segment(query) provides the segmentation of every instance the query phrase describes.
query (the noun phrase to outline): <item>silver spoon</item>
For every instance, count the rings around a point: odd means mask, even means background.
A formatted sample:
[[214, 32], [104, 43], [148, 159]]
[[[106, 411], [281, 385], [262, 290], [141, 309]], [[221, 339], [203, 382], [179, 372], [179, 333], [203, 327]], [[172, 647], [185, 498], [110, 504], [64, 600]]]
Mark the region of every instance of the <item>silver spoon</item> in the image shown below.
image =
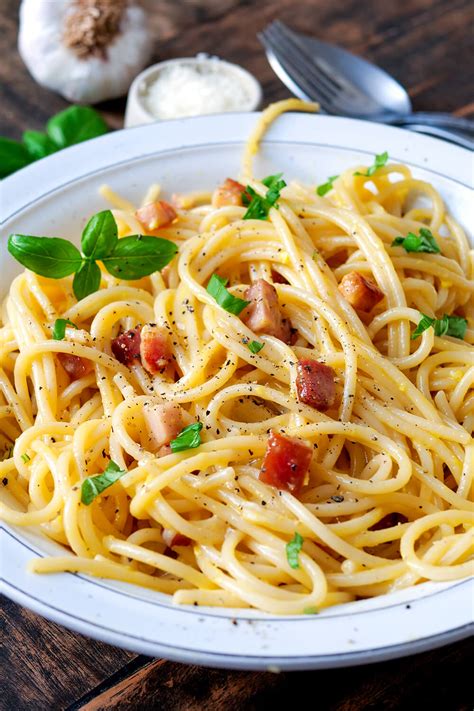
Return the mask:
[[474, 121], [444, 113], [413, 112], [409, 96], [404, 88], [386, 72], [377, 66], [338, 47], [292, 31], [281, 22], [275, 21], [258, 36], [265, 47], [270, 64], [279, 77], [294, 93], [302, 98], [316, 99], [327, 113], [353, 117], [407, 127], [451, 139], [447, 131], [454, 131], [461, 136], [460, 144], [471, 148], [474, 136]]

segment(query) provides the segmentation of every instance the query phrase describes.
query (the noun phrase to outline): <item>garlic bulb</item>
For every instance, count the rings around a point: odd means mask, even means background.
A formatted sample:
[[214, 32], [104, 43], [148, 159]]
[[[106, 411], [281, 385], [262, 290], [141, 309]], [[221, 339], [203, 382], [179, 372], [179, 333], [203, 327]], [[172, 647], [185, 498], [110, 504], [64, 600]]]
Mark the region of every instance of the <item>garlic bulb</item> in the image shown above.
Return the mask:
[[70, 101], [77, 103], [94, 103], [125, 94], [134, 78], [151, 57], [152, 39], [147, 24], [147, 16], [142, 8], [125, 0], [22, 0], [20, 12], [19, 51], [28, 69], [37, 82], [61, 94]]

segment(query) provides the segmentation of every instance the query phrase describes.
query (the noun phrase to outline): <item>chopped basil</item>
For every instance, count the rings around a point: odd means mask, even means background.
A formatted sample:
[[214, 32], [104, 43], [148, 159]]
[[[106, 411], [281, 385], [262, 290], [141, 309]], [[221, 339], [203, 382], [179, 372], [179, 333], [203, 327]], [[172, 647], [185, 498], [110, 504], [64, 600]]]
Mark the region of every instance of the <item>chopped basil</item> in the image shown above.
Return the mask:
[[330, 176], [326, 182], [320, 185], [316, 188], [316, 191], [319, 196], [323, 196], [325, 195], [333, 189], [333, 182], [340, 176], [336, 175], [333, 175], [335, 176]]
[[467, 319], [456, 315], [450, 316], [445, 313], [441, 319], [432, 318], [422, 313], [422, 317], [411, 337], [412, 340], [417, 338], [426, 330], [430, 327], [433, 327], [436, 336], [441, 337], [445, 335], [455, 337], [459, 339], [464, 339], [467, 327]]
[[88, 222], [83, 232], [81, 240], [82, 253], [69, 241], [59, 238], [42, 237], [16, 234], [9, 235], [8, 250], [12, 256], [24, 266], [32, 271], [45, 277], [57, 279], [74, 274], [73, 289], [75, 296], [79, 300], [98, 290], [101, 282], [101, 272], [96, 260], [101, 260], [106, 270], [115, 277], [124, 280], [136, 280], [160, 270], [170, 262], [178, 251], [177, 246], [169, 240], [153, 236], [133, 235], [118, 240], [116, 222], [111, 211], [105, 210], [94, 215]]
[[263, 348], [265, 344], [254, 340], [253, 341], [247, 342], [245, 344], [250, 351], [254, 354], [256, 354]]
[[319, 610], [315, 607], [308, 607], [303, 610], [303, 614], [319, 614]]
[[202, 422], [196, 422], [184, 428], [175, 439], [170, 442], [170, 446], [173, 453], [184, 451], [190, 449], [199, 447], [202, 443], [200, 433], [203, 427]]
[[31, 458], [30, 457], [27, 453], [23, 453], [21, 456], [22, 461], [25, 463], [29, 462]]
[[81, 490], [81, 502], [86, 505], [90, 505], [94, 499], [102, 493], [106, 489], [112, 485], [127, 472], [120, 468], [114, 461], [110, 460], [106, 468], [102, 474], [86, 478], [82, 483]]
[[426, 228], [421, 228], [419, 231], [419, 235], [409, 232], [406, 237], [399, 236], [394, 239], [391, 246], [402, 246], [406, 252], [415, 252], [440, 253], [441, 250], [430, 230]]
[[302, 536], [296, 531], [293, 538], [286, 546], [286, 553], [288, 562], [291, 568], [295, 569], [299, 567], [299, 554], [302, 548], [304, 540]]
[[71, 320], [67, 319], [62, 319], [60, 318], [55, 321], [52, 334], [52, 338], [55, 340], [60, 340], [64, 339], [66, 330], [66, 326], [68, 325], [76, 329], [78, 328], [76, 324], [74, 324]]
[[213, 274], [210, 279], [206, 289], [207, 291], [223, 309], [235, 315], [239, 315], [241, 312], [250, 302], [239, 298], [232, 295], [226, 288], [229, 279], [220, 278], [217, 274]]
[[266, 220], [270, 211], [271, 207], [278, 207], [276, 203], [280, 196], [281, 190], [286, 186], [286, 182], [281, 179], [282, 173], [268, 176], [261, 181], [268, 189], [264, 197], [261, 196], [248, 185], [242, 195], [243, 204], [248, 206], [247, 210], [242, 219], [253, 219]]
[[380, 154], [376, 154], [373, 165], [369, 167], [365, 173], [357, 171], [353, 174], [356, 176], [360, 176], [369, 177], [373, 175], [378, 169], [384, 166], [387, 162], [389, 157], [388, 153], [386, 151]]

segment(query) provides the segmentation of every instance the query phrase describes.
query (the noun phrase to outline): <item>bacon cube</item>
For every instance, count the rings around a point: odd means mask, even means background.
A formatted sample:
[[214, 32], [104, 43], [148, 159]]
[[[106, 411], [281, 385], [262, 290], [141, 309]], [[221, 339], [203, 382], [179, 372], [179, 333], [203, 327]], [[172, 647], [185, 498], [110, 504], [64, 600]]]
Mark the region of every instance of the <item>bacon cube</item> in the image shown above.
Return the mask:
[[173, 356], [168, 332], [164, 327], [160, 327], [155, 324], [145, 324], [141, 331], [140, 354], [142, 365], [150, 374], [154, 375], [167, 371], [167, 375], [171, 375]]
[[273, 285], [263, 279], [259, 279], [245, 291], [245, 299], [250, 302], [242, 314], [242, 319], [246, 324], [254, 333], [270, 335], [288, 343], [291, 336], [291, 328], [287, 319], [283, 319], [279, 304], [277, 291]]
[[311, 463], [313, 448], [308, 444], [297, 438], [285, 436], [272, 431], [269, 436], [267, 447], [259, 477], [260, 480], [281, 490], [288, 491], [295, 495], [299, 493], [303, 485]]
[[62, 353], [58, 352], [57, 357], [62, 366], [71, 379], [72, 380], [77, 380], [87, 375], [92, 372], [94, 367], [92, 362], [90, 360], [74, 355], [67, 353]]
[[224, 183], [214, 190], [212, 197], [212, 206], [218, 208], [231, 205], [242, 206], [242, 194], [245, 190], [245, 186], [238, 182], [228, 177], [224, 182]]
[[186, 412], [179, 405], [170, 403], [165, 403], [161, 404], [146, 404], [143, 410], [143, 414], [148, 436], [148, 446], [152, 452], [158, 452], [165, 445], [169, 445], [172, 440], [175, 439], [185, 426]]
[[153, 232], [159, 228], [168, 226], [176, 219], [177, 214], [172, 205], [165, 201], [160, 200], [148, 204], [140, 208], [135, 212], [135, 216], [144, 229], [149, 232]]
[[136, 360], [140, 358], [141, 333], [142, 327], [137, 325], [137, 327], [121, 334], [111, 341], [111, 349], [113, 354], [118, 361], [124, 365], [129, 366]]
[[305, 359], [300, 359], [297, 364], [297, 371], [296, 384], [298, 399], [302, 402], [311, 406], [320, 411], [323, 411], [329, 408], [334, 404], [336, 395], [335, 384], [335, 374], [333, 369], [316, 360], [307, 358]]
[[364, 312], [368, 312], [372, 310], [374, 306], [384, 298], [384, 293], [381, 291], [373, 280], [364, 276], [358, 272], [353, 271], [343, 276], [339, 286], [339, 290], [350, 304], [357, 310]]

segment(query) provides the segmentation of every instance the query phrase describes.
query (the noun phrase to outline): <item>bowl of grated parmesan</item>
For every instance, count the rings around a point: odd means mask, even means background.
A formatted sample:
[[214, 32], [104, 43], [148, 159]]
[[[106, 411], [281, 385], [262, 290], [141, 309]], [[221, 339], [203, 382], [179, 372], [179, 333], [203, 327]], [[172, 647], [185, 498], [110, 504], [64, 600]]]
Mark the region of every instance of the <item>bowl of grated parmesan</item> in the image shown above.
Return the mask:
[[262, 97], [261, 85], [251, 73], [241, 67], [218, 58], [205, 55], [199, 55], [192, 58], [182, 58], [170, 60], [153, 65], [137, 76], [129, 90], [125, 118], [125, 128], [153, 122], [184, 117], [240, 111], [253, 111], [259, 107]]

